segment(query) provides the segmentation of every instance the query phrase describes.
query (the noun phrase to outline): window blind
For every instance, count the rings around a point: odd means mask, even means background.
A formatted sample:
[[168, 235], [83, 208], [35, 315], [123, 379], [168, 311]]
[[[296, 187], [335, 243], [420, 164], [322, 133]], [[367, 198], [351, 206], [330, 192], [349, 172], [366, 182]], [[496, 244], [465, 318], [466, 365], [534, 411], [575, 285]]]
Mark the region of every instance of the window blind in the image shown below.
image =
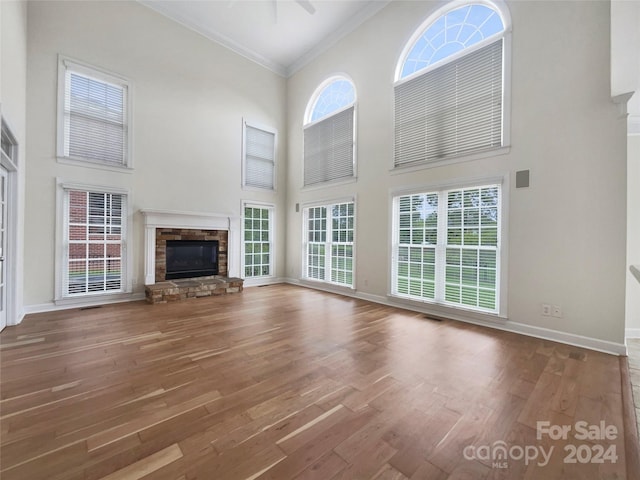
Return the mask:
[[255, 187], [274, 190], [275, 146], [275, 133], [246, 125], [245, 128], [245, 185]]
[[67, 69], [65, 75], [64, 142], [64, 152], [66, 156], [120, 165], [126, 164], [127, 138], [127, 87], [120, 85], [116, 85], [83, 75]]
[[304, 186], [338, 179], [352, 177], [354, 173], [354, 108], [353, 106], [305, 128], [304, 133]]
[[502, 146], [502, 61], [503, 39], [493, 43], [433, 70], [399, 84], [395, 88], [395, 149], [394, 162], [396, 167], [432, 162], [449, 157], [467, 154], [486, 149]]
[[65, 190], [67, 224], [65, 229], [66, 265], [63, 283], [63, 296], [67, 297], [91, 294], [123, 291], [124, 231], [126, 222], [124, 218], [126, 196], [119, 194], [70, 190]]

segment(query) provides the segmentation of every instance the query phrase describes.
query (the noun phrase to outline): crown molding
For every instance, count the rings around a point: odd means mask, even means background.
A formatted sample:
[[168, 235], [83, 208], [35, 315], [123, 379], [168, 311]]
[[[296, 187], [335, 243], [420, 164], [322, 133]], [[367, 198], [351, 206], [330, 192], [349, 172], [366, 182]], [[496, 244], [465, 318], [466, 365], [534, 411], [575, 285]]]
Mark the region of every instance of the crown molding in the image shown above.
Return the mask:
[[290, 65], [283, 65], [268, 58], [199, 22], [187, 18], [183, 15], [167, 8], [165, 4], [147, 0], [137, 0], [140, 4], [191, 30], [249, 60], [283, 77], [288, 78], [335, 44], [381, 10], [393, 0], [377, 0], [368, 4], [312, 48], [303, 54]]
[[354, 15], [315, 46], [303, 54], [295, 61], [286, 68], [286, 77], [290, 77], [323, 53], [333, 46], [340, 40], [350, 33], [393, 1], [394, 0], [377, 0], [369, 4]]
[[139, 3], [175, 22], [240, 55], [281, 76], [286, 77], [287, 71], [286, 67], [263, 56], [252, 50], [247, 48], [228, 37], [217, 32], [198, 22], [193, 21], [180, 14], [166, 8], [164, 4], [151, 1], [152, 0], [138, 0]]

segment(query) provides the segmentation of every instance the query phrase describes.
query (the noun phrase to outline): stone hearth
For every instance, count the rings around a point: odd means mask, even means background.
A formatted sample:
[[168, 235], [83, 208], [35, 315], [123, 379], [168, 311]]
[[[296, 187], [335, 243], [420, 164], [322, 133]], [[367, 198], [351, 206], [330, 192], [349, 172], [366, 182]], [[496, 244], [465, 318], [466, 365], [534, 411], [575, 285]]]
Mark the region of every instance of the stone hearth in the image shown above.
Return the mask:
[[219, 276], [208, 276], [195, 278], [164, 281], [145, 286], [145, 295], [147, 302], [153, 304], [184, 300], [191, 298], [222, 295], [241, 292], [243, 289], [243, 280], [239, 278], [231, 278]]

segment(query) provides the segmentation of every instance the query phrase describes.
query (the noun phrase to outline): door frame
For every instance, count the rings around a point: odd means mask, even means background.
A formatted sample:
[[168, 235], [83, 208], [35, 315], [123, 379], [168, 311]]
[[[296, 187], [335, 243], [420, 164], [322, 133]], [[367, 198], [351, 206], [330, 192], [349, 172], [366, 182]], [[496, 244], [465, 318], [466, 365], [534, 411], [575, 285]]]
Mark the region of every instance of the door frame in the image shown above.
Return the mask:
[[6, 170], [7, 174], [7, 233], [5, 258], [6, 284], [5, 294], [6, 304], [7, 326], [16, 325], [20, 322], [21, 316], [18, 306], [18, 291], [19, 287], [18, 278], [18, 204], [19, 197], [18, 192], [19, 185], [18, 180], [18, 165], [19, 145], [11, 127], [6, 118], [0, 114], [2, 132], [8, 135], [12, 143], [11, 156], [6, 155], [4, 151], [0, 151], [0, 166]]

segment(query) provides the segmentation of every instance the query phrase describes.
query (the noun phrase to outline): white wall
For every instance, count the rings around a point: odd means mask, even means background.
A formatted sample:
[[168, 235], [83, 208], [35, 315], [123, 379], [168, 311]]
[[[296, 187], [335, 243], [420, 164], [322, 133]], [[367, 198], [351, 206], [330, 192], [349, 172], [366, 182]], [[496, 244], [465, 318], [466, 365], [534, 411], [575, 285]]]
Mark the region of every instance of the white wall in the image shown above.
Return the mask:
[[23, 235], [24, 229], [26, 142], [26, 83], [27, 61], [27, 3], [20, 1], [0, 1], [0, 107], [2, 115], [9, 125], [18, 143], [17, 172], [11, 173], [10, 186], [14, 191], [9, 198], [12, 203], [15, 198], [16, 204], [14, 212], [15, 218], [11, 225], [16, 230], [10, 232], [10, 254], [13, 267], [8, 279], [9, 285], [8, 311], [9, 317], [7, 321], [9, 325], [18, 323], [22, 319], [23, 291]]
[[[242, 118], [274, 127], [283, 135], [285, 128], [285, 83], [284, 79], [135, 2], [33, 2], [28, 7], [28, 151], [25, 262], [25, 304], [32, 307], [50, 304], [54, 297], [55, 179], [128, 188], [132, 190], [133, 211], [145, 208], [241, 215], [241, 200], [257, 200], [276, 203], [279, 232], [284, 232], [284, 187], [277, 193], [243, 191], [241, 187], [241, 152]], [[57, 60], [58, 53], [125, 76], [133, 82], [133, 173], [122, 173], [58, 163], [55, 156]], [[143, 228], [141, 215], [136, 213], [134, 219], [134, 245], [129, 251], [135, 259], [134, 276], [136, 290], [141, 292], [143, 280]], [[286, 169], [285, 149], [281, 147], [277, 160], [279, 168], [279, 185], [285, 185]], [[284, 271], [284, 245], [279, 245], [277, 255], [276, 275]]]
[[[396, 1], [288, 80], [289, 191], [288, 200], [287, 274], [293, 278], [301, 277], [301, 213], [295, 213], [294, 204], [357, 194], [356, 294], [387, 300], [390, 210], [389, 192], [397, 187], [426, 185], [478, 176], [509, 175], [512, 179], [516, 170], [529, 169], [532, 175], [530, 188], [506, 191], [509, 200], [508, 323], [543, 336], [549, 329], [570, 335], [550, 335], [579, 343], [584, 336], [616, 347], [623, 343], [625, 311], [626, 163], [626, 127], [610, 97], [610, 19], [608, 2], [508, 2], [513, 22], [511, 149], [507, 155], [408, 173], [390, 174], [393, 146], [393, 75], [399, 55], [412, 33], [441, 3], [431, 2]], [[353, 78], [357, 91], [358, 180], [354, 183], [320, 189], [302, 189], [302, 118], [310, 96], [323, 79], [341, 71]], [[562, 305], [563, 319], [541, 316], [541, 303]]]

